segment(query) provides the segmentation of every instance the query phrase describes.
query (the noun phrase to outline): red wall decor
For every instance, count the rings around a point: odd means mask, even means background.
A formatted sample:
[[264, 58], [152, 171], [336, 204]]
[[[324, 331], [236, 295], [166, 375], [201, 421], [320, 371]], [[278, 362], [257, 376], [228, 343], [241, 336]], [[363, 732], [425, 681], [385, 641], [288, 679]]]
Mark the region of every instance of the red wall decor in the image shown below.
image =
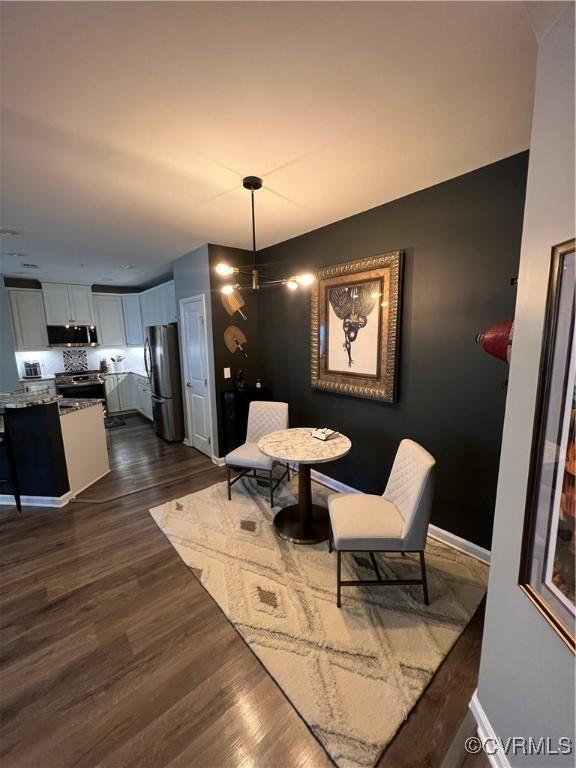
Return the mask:
[[494, 325], [483, 332], [479, 333], [476, 338], [477, 343], [480, 343], [485, 352], [509, 364], [510, 360], [513, 334], [513, 320], [508, 320]]

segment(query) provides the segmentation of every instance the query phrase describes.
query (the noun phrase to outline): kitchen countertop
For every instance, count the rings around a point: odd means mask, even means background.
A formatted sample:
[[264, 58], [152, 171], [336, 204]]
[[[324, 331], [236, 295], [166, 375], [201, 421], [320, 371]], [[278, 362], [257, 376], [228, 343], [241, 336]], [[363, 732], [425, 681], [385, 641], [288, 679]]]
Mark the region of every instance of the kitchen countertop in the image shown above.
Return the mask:
[[65, 416], [76, 411], [91, 407], [98, 404], [102, 404], [101, 399], [91, 399], [89, 398], [76, 400], [72, 398], [62, 398], [58, 400], [60, 415]]
[[0, 393], [0, 409], [20, 408], [24, 408], [54, 403], [58, 403], [60, 415], [64, 415], [102, 403], [101, 399], [93, 398], [66, 398], [56, 395], [43, 395], [33, 392], [27, 393]]
[[120, 375], [131, 374], [146, 378], [149, 378], [145, 372], [129, 370], [123, 371], [109, 371], [104, 375], [108, 376], [113, 375]]

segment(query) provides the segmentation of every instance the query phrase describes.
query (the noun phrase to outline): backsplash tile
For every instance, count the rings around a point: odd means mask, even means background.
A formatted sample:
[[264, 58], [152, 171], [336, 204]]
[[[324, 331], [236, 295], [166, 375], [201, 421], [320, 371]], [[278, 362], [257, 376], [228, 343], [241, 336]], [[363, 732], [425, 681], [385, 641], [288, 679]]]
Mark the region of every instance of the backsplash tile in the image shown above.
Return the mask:
[[72, 349], [70, 350], [65, 350], [62, 352], [64, 371], [69, 372], [73, 372], [88, 371], [88, 360], [87, 351], [83, 349]]
[[[87, 354], [88, 370], [98, 370], [101, 358], [106, 358], [112, 371], [111, 357], [120, 354], [125, 355], [124, 370], [145, 373], [144, 360], [144, 352], [142, 347], [112, 348], [97, 347], [80, 350]], [[53, 377], [55, 373], [64, 371], [63, 350], [58, 349], [36, 351], [16, 352], [16, 358], [20, 377], [24, 371], [24, 361], [36, 361], [40, 362], [43, 377]]]

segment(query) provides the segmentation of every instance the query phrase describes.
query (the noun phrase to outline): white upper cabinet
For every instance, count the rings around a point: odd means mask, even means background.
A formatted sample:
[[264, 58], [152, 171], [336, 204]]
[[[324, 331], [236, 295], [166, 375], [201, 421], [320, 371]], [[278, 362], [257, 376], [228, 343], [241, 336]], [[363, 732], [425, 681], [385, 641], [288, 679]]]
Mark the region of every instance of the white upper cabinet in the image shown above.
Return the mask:
[[163, 322], [168, 323], [178, 322], [175, 290], [174, 281], [170, 281], [163, 286], [164, 292], [164, 298], [165, 316], [167, 319]]
[[39, 351], [48, 347], [46, 323], [42, 291], [38, 290], [9, 288], [8, 290], [14, 333], [16, 350], [23, 351]]
[[100, 346], [117, 347], [122, 347], [126, 345], [123, 305], [122, 296], [113, 294], [93, 294], [93, 300], [95, 315], [95, 323]]
[[170, 281], [161, 285], [149, 289], [141, 294], [141, 301], [142, 323], [144, 329], [149, 326], [154, 325], [162, 325], [177, 322], [176, 297], [175, 299], [174, 281]]
[[91, 325], [95, 322], [92, 300], [92, 294], [90, 286], [84, 285], [73, 285], [53, 283], [43, 283], [42, 285], [47, 325], [65, 325], [73, 323], [81, 325]]
[[91, 286], [83, 285], [69, 285], [70, 306], [73, 320], [76, 323], [82, 325], [90, 325], [95, 323], [95, 316], [93, 306]]
[[143, 346], [144, 344], [142, 315], [141, 311], [140, 298], [139, 294], [127, 294], [122, 296], [126, 343], [129, 346]]
[[65, 325], [71, 323], [71, 310], [70, 306], [68, 286], [63, 284], [45, 283], [42, 286], [46, 317], [46, 323], [49, 325]]

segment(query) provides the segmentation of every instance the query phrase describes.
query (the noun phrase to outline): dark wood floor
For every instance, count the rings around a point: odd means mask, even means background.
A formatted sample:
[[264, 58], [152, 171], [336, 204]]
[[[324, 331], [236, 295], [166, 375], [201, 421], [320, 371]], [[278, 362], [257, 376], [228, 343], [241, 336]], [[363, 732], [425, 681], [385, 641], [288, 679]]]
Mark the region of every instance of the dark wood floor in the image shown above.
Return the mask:
[[[112, 473], [62, 510], [26, 510], [20, 519], [13, 509], [4, 513], [0, 526], [1, 591], [0, 604], [0, 756], [3, 768], [66, 768], [76, 766], [203, 768], [330, 766], [328, 758], [285, 697], [161, 533], [147, 511], [151, 507], [198, 490], [224, 479], [224, 472], [195, 450], [159, 440], [144, 419], [128, 417], [127, 426], [109, 431]], [[468, 627], [381, 760], [381, 768], [438, 767], [462, 719], [476, 683], [482, 627], [481, 611]]]

